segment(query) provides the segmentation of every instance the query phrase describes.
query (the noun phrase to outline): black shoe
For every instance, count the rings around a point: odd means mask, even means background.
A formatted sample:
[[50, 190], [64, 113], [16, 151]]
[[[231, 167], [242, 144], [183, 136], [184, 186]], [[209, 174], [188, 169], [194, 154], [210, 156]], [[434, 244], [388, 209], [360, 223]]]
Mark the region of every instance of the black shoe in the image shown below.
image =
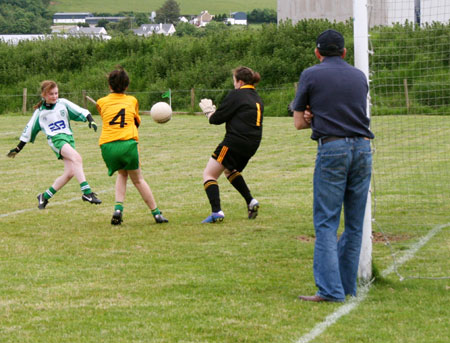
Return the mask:
[[38, 202], [38, 208], [41, 209], [45, 209], [45, 208], [49, 201], [44, 197], [44, 193], [42, 193], [37, 196]]
[[96, 194], [92, 192], [92, 193], [87, 194], [83, 194], [82, 196], [82, 200], [85, 201], [86, 201], [92, 204], [101, 204], [102, 201], [96, 197]]
[[165, 218], [162, 214], [162, 212], [159, 214], [154, 215], [154, 220], [155, 218], [156, 223], [168, 223], [168, 219]]
[[119, 225], [123, 222], [122, 217], [122, 212], [120, 210], [116, 210], [113, 214], [111, 221], [111, 224], [114, 225]]

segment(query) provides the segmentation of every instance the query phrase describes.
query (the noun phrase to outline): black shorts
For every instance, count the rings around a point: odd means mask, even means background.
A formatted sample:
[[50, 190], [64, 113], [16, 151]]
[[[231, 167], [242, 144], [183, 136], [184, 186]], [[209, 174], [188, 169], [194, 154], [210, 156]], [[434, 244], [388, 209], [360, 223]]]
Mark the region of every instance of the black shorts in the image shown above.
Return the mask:
[[234, 150], [223, 144], [219, 144], [214, 152], [211, 157], [221, 164], [227, 169], [231, 171], [236, 170], [242, 172], [248, 163], [252, 155], [245, 155], [238, 153]]

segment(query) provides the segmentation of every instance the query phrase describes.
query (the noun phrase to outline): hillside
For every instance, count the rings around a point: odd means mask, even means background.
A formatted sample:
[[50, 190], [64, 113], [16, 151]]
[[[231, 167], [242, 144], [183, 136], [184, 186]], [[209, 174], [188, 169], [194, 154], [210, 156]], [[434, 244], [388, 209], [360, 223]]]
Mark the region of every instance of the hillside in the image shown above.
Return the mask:
[[[126, 1], [112, 0], [108, 1], [82, 0], [75, 1], [69, 0], [58, 0], [56, 1], [51, 1], [49, 8], [51, 12], [90, 12], [115, 13], [128, 11], [149, 13], [161, 7], [165, 0], [130, 0]], [[277, 9], [277, 0], [249, 0], [245, 1], [237, 0], [230, 0], [226, 1], [220, 0], [210, 0], [207, 4], [201, 0], [177, 0], [181, 9], [181, 14], [195, 14], [199, 13], [203, 10], [207, 10], [213, 14], [219, 14], [240, 11], [247, 12], [257, 8], [262, 8]]]

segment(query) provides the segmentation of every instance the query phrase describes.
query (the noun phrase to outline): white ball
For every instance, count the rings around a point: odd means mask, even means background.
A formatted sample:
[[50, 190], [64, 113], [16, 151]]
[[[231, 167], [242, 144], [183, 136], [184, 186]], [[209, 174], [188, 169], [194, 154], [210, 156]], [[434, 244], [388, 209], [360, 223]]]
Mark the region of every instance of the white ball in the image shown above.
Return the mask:
[[158, 123], [164, 123], [168, 122], [171, 118], [172, 114], [172, 109], [170, 105], [168, 103], [164, 102], [158, 102], [153, 105], [150, 111], [151, 116], [154, 121]]

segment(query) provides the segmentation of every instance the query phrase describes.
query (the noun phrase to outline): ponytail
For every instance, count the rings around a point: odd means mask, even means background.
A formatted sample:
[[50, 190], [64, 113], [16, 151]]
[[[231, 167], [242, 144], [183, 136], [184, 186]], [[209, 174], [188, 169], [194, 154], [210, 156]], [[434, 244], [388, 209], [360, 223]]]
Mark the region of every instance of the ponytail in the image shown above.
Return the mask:
[[261, 79], [260, 75], [259, 73], [254, 71], [250, 68], [243, 66], [241, 66], [233, 70], [233, 74], [236, 80], [238, 81], [242, 81], [246, 84], [252, 85], [256, 85]]

